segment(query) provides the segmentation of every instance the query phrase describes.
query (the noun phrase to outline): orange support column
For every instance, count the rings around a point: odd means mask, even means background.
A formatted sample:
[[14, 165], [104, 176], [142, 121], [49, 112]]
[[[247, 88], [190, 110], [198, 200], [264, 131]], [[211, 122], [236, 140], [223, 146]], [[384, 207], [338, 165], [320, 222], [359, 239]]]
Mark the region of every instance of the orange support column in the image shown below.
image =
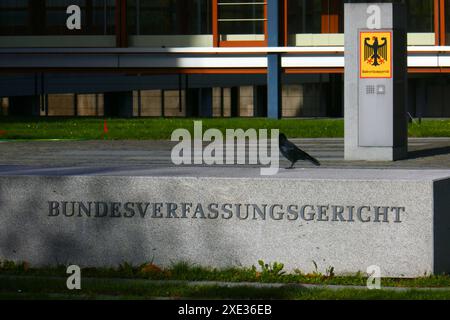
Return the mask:
[[439, 18], [440, 20], [440, 45], [442, 46], [446, 45], [446, 36], [447, 34], [446, 29], [446, 25], [445, 0], [440, 0], [439, 12], [440, 12]]
[[339, 17], [341, 1], [339, 0], [322, 0], [322, 4], [321, 27], [321, 33], [339, 33]]
[[434, 8], [434, 22], [435, 40], [435, 45], [440, 45], [440, 4], [440, 0], [434, 0], [434, 4], [433, 2]]
[[212, 0], [212, 22], [213, 42], [213, 46], [218, 48], [219, 44], [218, 23], [218, 1], [216, 0]]
[[116, 6], [115, 17], [116, 44], [116, 47], [126, 47], [128, 46], [127, 35], [127, 4], [126, 0], [116, 0], [115, 2]]

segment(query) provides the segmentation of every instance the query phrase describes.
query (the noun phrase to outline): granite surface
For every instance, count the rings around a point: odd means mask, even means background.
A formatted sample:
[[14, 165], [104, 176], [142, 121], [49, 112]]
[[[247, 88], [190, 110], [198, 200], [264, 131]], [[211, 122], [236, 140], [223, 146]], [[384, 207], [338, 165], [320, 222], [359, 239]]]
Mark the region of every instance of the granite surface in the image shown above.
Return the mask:
[[275, 177], [259, 177], [259, 169], [231, 168], [168, 168], [164, 170], [134, 170], [111, 172], [63, 172], [48, 174], [42, 171], [0, 176], [0, 258], [28, 262], [34, 265], [70, 263], [82, 266], [115, 266], [126, 261], [135, 264], [152, 261], [157, 264], [166, 266], [179, 261], [187, 261], [198, 265], [220, 267], [257, 265], [258, 260], [283, 262], [288, 270], [300, 269], [304, 272], [313, 272], [315, 262], [322, 273], [331, 265], [338, 274], [365, 271], [369, 265], [380, 265], [383, 276], [418, 276], [428, 273], [450, 271], [449, 251], [450, 223], [449, 212], [450, 170], [370, 170], [324, 169], [283, 170]]

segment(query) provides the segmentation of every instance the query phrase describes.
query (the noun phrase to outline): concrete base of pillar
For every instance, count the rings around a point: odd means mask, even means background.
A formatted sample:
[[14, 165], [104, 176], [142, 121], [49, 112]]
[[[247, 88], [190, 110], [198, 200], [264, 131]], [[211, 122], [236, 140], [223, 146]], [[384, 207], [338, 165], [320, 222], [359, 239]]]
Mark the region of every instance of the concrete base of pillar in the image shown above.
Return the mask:
[[408, 147], [396, 147], [398, 148], [390, 147], [361, 147], [353, 148], [349, 147], [345, 149], [345, 160], [356, 161], [394, 161], [404, 159], [407, 157], [408, 151]]

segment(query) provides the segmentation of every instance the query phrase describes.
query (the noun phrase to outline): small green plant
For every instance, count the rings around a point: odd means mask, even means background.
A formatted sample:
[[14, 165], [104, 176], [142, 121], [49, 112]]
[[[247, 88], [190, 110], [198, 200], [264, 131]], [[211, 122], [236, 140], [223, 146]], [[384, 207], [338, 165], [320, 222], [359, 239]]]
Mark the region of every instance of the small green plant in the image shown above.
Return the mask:
[[312, 274], [314, 276], [321, 277], [322, 275], [322, 273], [318, 270], [318, 266], [316, 262], [313, 260], [312, 262], [314, 266], [314, 270]]
[[268, 276], [272, 278], [275, 277], [279, 277], [286, 273], [283, 271], [284, 265], [283, 263], [275, 262], [266, 264], [263, 260], [258, 260], [258, 264], [261, 266], [262, 272], [261, 277], [266, 277]]
[[138, 268], [127, 262], [123, 262], [125, 263], [120, 264], [118, 268], [118, 272], [124, 276], [127, 277], [134, 277], [138, 270]]
[[17, 262], [6, 260], [0, 260], [0, 271], [11, 271], [24, 272], [28, 271], [30, 267], [29, 263], [22, 261], [24, 262], [15, 263]]
[[331, 278], [335, 276], [335, 271], [333, 266], [329, 266], [326, 270], [325, 276], [328, 278]]

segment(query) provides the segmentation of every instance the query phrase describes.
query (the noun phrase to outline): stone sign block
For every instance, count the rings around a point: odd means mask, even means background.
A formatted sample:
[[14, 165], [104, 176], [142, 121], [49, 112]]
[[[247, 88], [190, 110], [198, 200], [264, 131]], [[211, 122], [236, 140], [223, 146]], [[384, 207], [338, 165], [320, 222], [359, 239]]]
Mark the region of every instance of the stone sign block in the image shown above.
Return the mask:
[[124, 262], [139, 264], [152, 261], [161, 266], [183, 261], [205, 266], [221, 267], [257, 265], [258, 260], [283, 262], [289, 271], [296, 269], [306, 272], [314, 272], [316, 263], [322, 273], [331, 265], [338, 274], [365, 272], [368, 266], [379, 265], [383, 276], [401, 276], [410, 277], [450, 271], [450, 171], [325, 169], [319, 170], [283, 170], [276, 176], [260, 177], [258, 169], [230, 168], [175, 168], [173, 169], [107, 173], [92, 175], [30, 175], [0, 177], [0, 259], [29, 262], [33, 265], [75, 264], [81, 266], [116, 266]]

